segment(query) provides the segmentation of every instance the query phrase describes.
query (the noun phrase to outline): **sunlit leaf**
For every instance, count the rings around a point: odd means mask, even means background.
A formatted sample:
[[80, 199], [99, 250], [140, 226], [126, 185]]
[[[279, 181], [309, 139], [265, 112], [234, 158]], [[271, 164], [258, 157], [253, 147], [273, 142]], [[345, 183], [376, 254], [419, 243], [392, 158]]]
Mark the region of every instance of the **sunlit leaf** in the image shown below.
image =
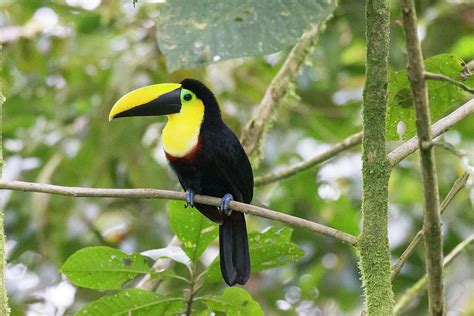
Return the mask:
[[[387, 123], [387, 135], [389, 139], [397, 140], [401, 138], [397, 130], [397, 125], [402, 121], [406, 126], [402, 135], [402, 139], [408, 139], [416, 134], [415, 117], [415, 111], [413, 105], [411, 90], [408, 79], [406, 69], [399, 71], [391, 71], [389, 74], [389, 85]], [[456, 86], [444, 81], [438, 81], [428, 80], [428, 91], [431, 117], [434, 122], [445, 114], [447, 110], [458, 102], [464, 100], [464, 94], [462, 90]], [[461, 80], [460, 72], [463, 66], [463, 60], [451, 54], [442, 54], [431, 57], [425, 60], [425, 66], [427, 71], [434, 73], [442, 74], [457, 80]]]
[[136, 253], [129, 255], [123, 252], [113, 248], [102, 246], [97, 247], [90, 247], [82, 249], [70, 256], [61, 268], [61, 270], [67, 277], [69, 281], [75, 285], [87, 288], [109, 290], [118, 289], [126, 282], [140, 274], [145, 274], [151, 272], [147, 264], [144, 256]]
[[189, 266], [191, 263], [191, 261], [184, 251], [179, 247], [171, 246], [167, 246], [169, 247], [164, 248], [145, 251], [141, 253], [143, 255], [152, 258], [153, 260], [157, 260], [164, 257], [169, 258], [175, 261], [183, 264]]
[[162, 14], [159, 20], [158, 40], [160, 48], [166, 57], [168, 67], [170, 71], [237, 57], [270, 54], [279, 51], [296, 43], [310, 23], [324, 20], [335, 8], [335, 2], [328, 0], [318, 0], [310, 1], [296, 0], [283, 2], [279, 1], [258, 1], [244, 0], [237, 3], [231, 0], [213, 1], [208, 0], [202, 1], [168, 0], [162, 7]]
[[203, 302], [209, 309], [215, 312], [220, 312], [224, 313], [229, 316], [236, 315], [250, 315], [255, 316], [264, 315], [263, 311], [260, 306], [258, 302], [255, 301], [247, 291], [242, 288], [232, 287], [234, 288], [226, 288], [220, 296], [215, 298], [204, 299]]
[[[249, 243], [251, 263], [251, 271], [252, 273], [284, 265], [296, 261], [302, 257], [305, 252], [295, 244], [291, 242], [292, 229], [287, 227], [279, 229], [271, 227], [260, 233], [258, 232], [253, 232], [249, 233]], [[209, 268], [208, 275], [206, 281], [209, 282], [218, 282], [222, 279], [219, 267], [219, 257], [217, 257]]]
[[184, 310], [184, 302], [178, 298], [170, 298], [162, 296], [152, 292], [138, 289], [131, 288], [120, 292], [116, 294], [103, 297], [84, 306], [76, 315], [92, 316], [115, 315], [131, 315], [135, 316], [146, 315], [174, 315], [178, 314]]
[[184, 202], [180, 201], [171, 201], [168, 203], [171, 228], [183, 245], [183, 249], [192, 262], [196, 262], [208, 246], [218, 235], [218, 226], [196, 210], [195, 208], [184, 208]]

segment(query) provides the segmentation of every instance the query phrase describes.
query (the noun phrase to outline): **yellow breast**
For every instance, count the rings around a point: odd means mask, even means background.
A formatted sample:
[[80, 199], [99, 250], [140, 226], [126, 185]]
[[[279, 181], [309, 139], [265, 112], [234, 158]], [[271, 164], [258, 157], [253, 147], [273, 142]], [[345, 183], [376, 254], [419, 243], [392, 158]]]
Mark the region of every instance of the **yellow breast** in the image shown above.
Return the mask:
[[201, 100], [195, 99], [193, 102], [183, 105], [179, 113], [168, 115], [168, 121], [162, 133], [162, 141], [165, 152], [174, 157], [184, 157], [192, 151], [198, 143], [201, 124], [204, 117], [204, 106]]

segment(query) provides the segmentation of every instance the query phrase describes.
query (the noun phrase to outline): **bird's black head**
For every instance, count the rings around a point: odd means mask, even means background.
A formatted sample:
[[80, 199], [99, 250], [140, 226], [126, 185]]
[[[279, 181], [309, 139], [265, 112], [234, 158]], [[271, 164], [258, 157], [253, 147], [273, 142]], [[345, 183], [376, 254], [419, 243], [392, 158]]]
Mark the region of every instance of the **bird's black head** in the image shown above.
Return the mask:
[[220, 111], [218, 103], [214, 95], [210, 89], [204, 84], [200, 81], [195, 79], [188, 78], [181, 81], [182, 88], [192, 91], [196, 96], [198, 98], [202, 101], [205, 107], [206, 115], [220, 115]]

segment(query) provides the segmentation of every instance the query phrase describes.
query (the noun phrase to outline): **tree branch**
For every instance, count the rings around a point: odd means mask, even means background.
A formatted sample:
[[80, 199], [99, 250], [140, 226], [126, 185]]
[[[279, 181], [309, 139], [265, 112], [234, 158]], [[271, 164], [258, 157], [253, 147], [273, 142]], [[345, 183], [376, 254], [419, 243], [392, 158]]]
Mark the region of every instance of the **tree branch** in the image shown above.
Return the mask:
[[[426, 275], [420, 279], [402, 295], [396, 304], [394, 308], [394, 313], [397, 314], [405, 308], [406, 308], [408, 304], [416, 298], [425, 287], [427, 279]], [[471, 234], [470, 236], [456, 246], [444, 259], [443, 264], [443, 268], [447, 267], [452, 261], [456, 257], [474, 240], [474, 234]]]
[[388, 184], [390, 173], [390, 165], [386, 150], [386, 122], [389, 40], [390, 21], [388, 0], [366, 0], [366, 27], [367, 51], [366, 80], [363, 95], [363, 112], [362, 181], [363, 192], [362, 203], [362, 232], [358, 243], [360, 252], [360, 267], [365, 297], [365, 309], [369, 315], [391, 315], [393, 307], [393, 294], [390, 276], [390, 268], [387, 224]]
[[[36, 183], [17, 181], [10, 181], [0, 180], [0, 189], [54, 194], [75, 197], [101, 197], [120, 198], [143, 199], [161, 199], [180, 200], [185, 201], [187, 195], [183, 192], [155, 189], [118, 189], [98, 188], [70, 187]], [[357, 243], [357, 238], [352, 235], [327, 226], [304, 219], [261, 207], [235, 201], [231, 201], [229, 205], [232, 210], [241, 212], [286, 223], [290, 225], [307, 229], [336, 239], [347, 244], [354, 245]], [[195, 195], [195, 202], [197, 203], [215, 206], [220, 206], [221, 202], [221, 198], [199, 195]]]
[[431, 315], [445, 315], [445, 306], [442, 263], [443, 261], [443, 242], [441, 232], [441, 223], [439, 205], [438, 183], [432, 146], [422, 146], [426, 143], [432, 143], [430, 111], [429, 106], [428, 96], [424, 74], [424, 65], [423, 58], [417, 31], [417, 21], [414, 0], [402, 0], [402, 6], [403, 22], [406, 38], [408, 66], [408, 75], [413, 96], [416, 118], [416, 125], [420, 151], [424, 198], [424, 242], [426, 251], [425, 254], [428, 282], [429, 309]]
[[[422, 229], [417, 232], [417, 233], [413, 239], [397, 261], [392, 267], [391, 277], [392, 279], [398, 274], [409, 257], [413, 252], [418, 244], [423, 238], [424, 230]], [[441, 215], [444, 213], [450, 203], [454, 198], [465, 186], [469, 177], [469, 173], [463, 173], [455, 182], [440, 206]]]
[[362, 132], [359, 132], [348, 137], [342, 141], [333, 145], [332, 147], [310, 159], [303, 161], [288, 167], [279, 171], [272, 172], [262, 176], [256, 178], [254, 182], [256, 186], [264, 185], [270, 183], [283, 179], [288, 178], [300, 172], [308, 169], [312, 167], [328, 160], [340, 153], [361, 143], [362, 139]]
[[442, 74], [433, 73], [425, 71], [424, 74], [424, 78], [427, 80], [445, 81], [457, 86], [467, 92], [474, 94], [474, 88], [470, 87], [463, 83], [457, 80], [451, 78]]
[[[8, 305], [8, 298], [5, 285], [5, 267], [6, 265], [5, 248], [4, 217], [4, 213], [2, 208], [0, 208], [0, 315], [10, 315], [10, 309]], [[5, 99], [3, 92], [2, 80], [0, 78], [0, 178], [2, 177], [3, 165], [4, 165], [3, 156], [2, 131], [3, 119], [3, 106]], [[2, 72], [3, 58], [3, 47], [0, 43], [0, 72]]]
[[[275, 182], [279, 180], [288, 178], [293, 176], [300, 172], [327, 161], [342, 152], [359, 144], [362, 140], [362, 133], [357, 133], [348, 137], [341, 142], [335, 144], [327, 150], [309, 159], [284, 168], [283, 170], [275, 171], [255, 178], [255, 185], [260, 186]], [[474, 98], [461, 106], [450, 114], [434, 123], [431, 128], [433, 137], [440, 136], [460, 121], [474, 112]], [[388, 155], [392, 168], [418, 149], [418, 139], [416, 136], [397, 147]]]
[[319, 32], [326, 22], [322, 21], [318, 23], [311, 24], [309, 28], [302, 36], [299, 42], [292, 49], [281, 68], [268, 87], [261, 102], [260, 106], [242, 132], [241, 139], [242, 145], [254, 164], [258, 163], [261, 157], [260, 149], [263, 137], [266, 132], [272, 124], [276, 116], [276, 113], [284, 97], [288, 94], [288, 90], [294, 90], [294, 84], [297, 74], [307, 57], [313, 52]]
[[[474, 112], [474, 99], [472, 99], [467, 102], [454, 111], [448, 115], [442, 118], [435, 123], [431, 127], [432, 136], [437, 137], [441, 135], [447, 131], [453, 126]], [[398, 147], [391, 152], [388, 156], [392, 167], [396, 165], [401, 161], [411, 154], [415, 152], [419, 147], [419, 143], [418, 138], [419, 137], [415, 136]]]

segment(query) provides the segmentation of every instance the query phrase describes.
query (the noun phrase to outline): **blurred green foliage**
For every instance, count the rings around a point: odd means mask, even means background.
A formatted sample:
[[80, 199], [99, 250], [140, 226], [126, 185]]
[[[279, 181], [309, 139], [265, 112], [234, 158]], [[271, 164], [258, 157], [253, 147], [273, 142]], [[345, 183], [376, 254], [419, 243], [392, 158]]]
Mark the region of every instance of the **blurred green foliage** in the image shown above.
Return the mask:
[[[4, 105], [3, 126], [5, 166], [4, 178], [75, 186], [180, 189], [177, 180], [168, 167], [161, 149], [159, 135], [165, 121], [154, 118], [139, 118], [107, 123], [107, 114], [114, 101], [132, 89], [152, 83], [177, 82], [188, 76], [205, 81], [217, 95], [226, 123], [238, 134], [254, 112], [268, 85], [284, 60], [288, 49], [272, 55], [232, 59], [168, 73], [166, 59], [161, 50], [157, 26], [163, 18], [162, 4], [141, 0], [133, 8], [132, 1], [0, 0], [0, 39], [4, 47], [2, 82], [7, 101]], [[87, 246], [106, 246], [120, 249], [125, 254], [166, 247], [173, 235], [165, 202], [157, 200], [80, 199], [15, 192], [2, 194], [2, 202], [5, 208], [8, 258], [7, 281], [13, 315], [22, 315], [29, 311], [75, 312], [102, 296], [99, 292], [81, 288], [66, 287], [73, 299], [67, 304], [54, 299], [54, 290], [64, 289], [63, 277], [59, 269], [70, 255]], [[309, 158], [333, 143], [361, 129], [360, 106], [365, 68], [364, 9], [359, 0], [341, 0], [308, 63], [298, 76], [297, 92], [302, 100], [280, 112], [276, 123], [266, 138], [264, 156], [256, 175]], [[245, 288], [251, 296], [239, 289], [223, 290], [223, 282], [207, 284], [200, 295], [219, 295], [224, 303], [229, 295], [249, 301], [247, 308], [273, 315], [358, 315], [363, 305], [355, 251], [329, 238], [299, 229], [294, 229], [291, 244], [304, 250], [304, 255], [296, 262], [253, 274]], [[324, 164], [278, 183], [256, 188], [253, 203], [335, 227], [354, 234], [359, 232], [361, 186], [359, 149], [355, 148]], [[440, 54], [452, 54], [467, 61], [474, 57], [474, 5], [468, 1], [423, 0], [417, 2], [425, 59]], [[394, 169], [390, 180], [389, 233], [393, 259], [397, 258], [422, 224], [421, 185], [416, 153]], [[445, 196], [453, 182], [466, 166], [472, 166], [474, 143], [474, 117], [469, 117], [442, 137], [468, 153], [463, 165], [458, 157], [442, 149], [436, 149], [441, 198]], [[446, 271], [448, 308], [473, 313], [472, 291], [474, 272], [471, 264], [474, 254], [469, 250]], [[444, 220], [445, 253], [449, 251], [471, 231], [474, 224], [472, 184], [451, 203]], [[399, 74], [405, 67], [405, 49], [398, 1], [392, 1], [391, 69]], [[424, 274], [423, 250], [420, 245], [394, 283], [394, 292], [398, 295]], [[160, 285], [160, 295], [131, 289], [113, 294], [123, 299], [131, 295], [144, 302], [161, 300], [163, 294], [177, 294], [183, 285], [171, 277]], [[270, 225], [277, 226], [267, 231], [278, 232], [282, 224], [250, 216], [247, 221], [249, 232], [262, 231]], [[197, 263], [203, 268], [209, 266], [215, 258], [218, 242], [211, 240]], [[425, 295], [410, 308], [406, 315], [423, 314], [427, 304]], [[469, 98], [464, 92], [457, 95], [453, 103], [443, 105], [442, 116]], [[204, 310], [225, 311], [228, 305], [205, 303], [196, 305]], [[177, 275], [186, 275], [186, 265], [176, 264], [173, 269]], [[97, 311], [107, 307], [108, 295], [91, 304], [101, 304]], [[170, 311], [184, 307], [178, 302], [170, 303]], [[393, 149], [401, 141], [392, 141], [388, 146]], [[281, 231], [292, 235], [287, 227]]]

